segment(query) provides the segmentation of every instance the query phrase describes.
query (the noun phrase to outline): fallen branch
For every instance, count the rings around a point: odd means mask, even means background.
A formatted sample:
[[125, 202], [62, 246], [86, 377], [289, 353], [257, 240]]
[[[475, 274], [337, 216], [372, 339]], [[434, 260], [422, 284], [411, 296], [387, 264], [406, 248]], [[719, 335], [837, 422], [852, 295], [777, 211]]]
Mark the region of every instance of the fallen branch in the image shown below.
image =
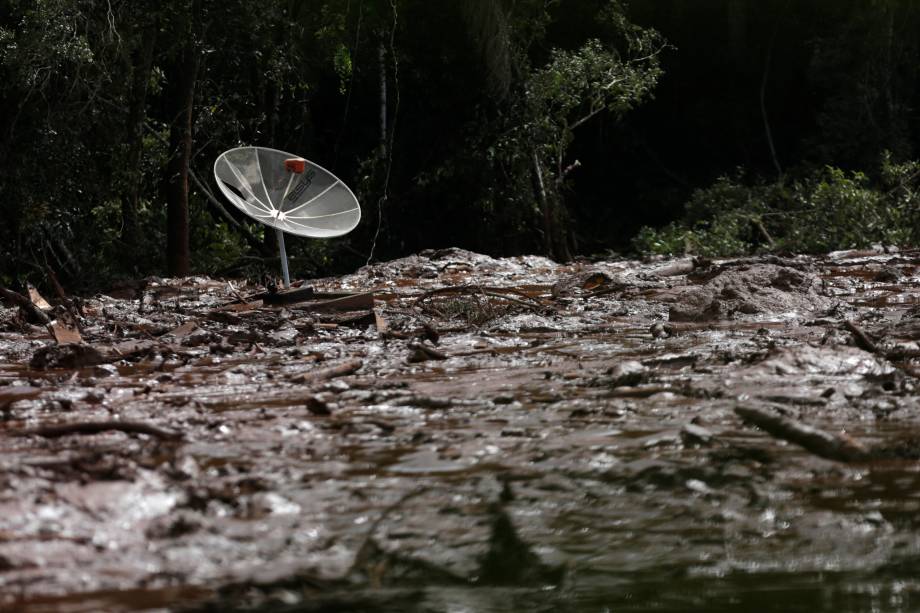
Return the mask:
[[351, 359], [337, 365], [325, 368], [321, 368], [296, 375], [291, 381], [295, 383], [305, 383], [310, 384], [342, 376], [353, 374], [359, 370], [363, 365], [362, 359]]
[[865, 461], [871, 459], [871, 453], [862, 445], [845, 435], [834, 435], [782, 416], [771, 410], [739, 405], [733, 410], [745, 422], [755, 426], [777, 438], [794, 443], [819, 457], [844, 463]]
[[688, 274], [694, 271], [696, 267], [696, 263], [694, 259], [687, 260], [682, 260], [671, 263], [657, 269], [651, 271], [651, 274], [660, 277], [666, 277], [683, 275]]
[[408, 346], [413, 352], [408, 359], [409, 362], [420, 362], [430, 360], [445, 360], [451, 357], [446, 354], [422, 343], [409, 343]]
[[51, 323], [51, 318], [30, 300], [18, 293], [1, 286], [0, 287], [0, 296], [18, 306], [29, 314], [33, 319], [46, 326]]
[[[461, 285], [459, 286], [451, 286], [430, 290], [417, 297], [415, 302], [417, 304], [436, 295], [447, 294], [477, 294], [507, 300], [531, 309], [536, 308], [545, 308], [545, 306], [535, 299], [524, 292], [511, 288], [489, 287], [474, 285]], [[518, 299], [508, 295], [509, 293], [517, 295], [527, 300]]]
[[119, 431], [131, 434], [144, 434], [166, 440], [178, 440], [183, 438], [182, 434], [176, 431], [166, 430], [146, 423], [129, 421], [102, 421], [98, 422], [83, 422], [49, 425], [13, 432], [11, 436], [39, 436], [47, 438], [55, 438], [75, 434], [90, 435], [108, 431]]
[[884, 357], [886, 355], [868, 336], [864, 331], [849, 320], [844, 320], [844, 326], [848, 331], [852, 333], [859, 347], [871, 353], [883, 356]]

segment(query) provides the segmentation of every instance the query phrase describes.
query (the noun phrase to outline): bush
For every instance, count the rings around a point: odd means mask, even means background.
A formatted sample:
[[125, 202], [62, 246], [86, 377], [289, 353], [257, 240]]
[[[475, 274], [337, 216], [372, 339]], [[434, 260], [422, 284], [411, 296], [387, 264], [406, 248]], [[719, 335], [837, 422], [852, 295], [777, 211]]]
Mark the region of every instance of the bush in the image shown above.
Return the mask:
[[920, 194], [917, 190], [920, 167], [918, 162], [894, 164], [887, 153], [882, 162], [880, 178], [874, 183], [862, 172], [847, 172], [831, 166], [810, 173], [788, 185], [784, 181], [768, 184], [745, 185], [741, 176], [735, 178], [721, 177], [711, 187], [696, 190], [686, 205], [684, 218], [661, 229], [643, 228], [634, 240], [635, 248], [642, 253], [659, 254], [697, 254], [711, 257], [748, 254], [766, 251], [817, 253], [840, 249], [859, 248], [878, 243], [889, 245], [916, 245], [920, 240]]

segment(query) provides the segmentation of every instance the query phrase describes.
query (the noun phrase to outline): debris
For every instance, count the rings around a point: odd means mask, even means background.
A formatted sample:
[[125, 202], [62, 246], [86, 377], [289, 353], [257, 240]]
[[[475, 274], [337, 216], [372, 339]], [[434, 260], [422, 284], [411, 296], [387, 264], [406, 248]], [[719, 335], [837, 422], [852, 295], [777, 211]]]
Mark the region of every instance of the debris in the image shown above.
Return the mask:
[[659, 277], [668, 277], [688, 274], [694, 271], [696, 264], [692, 258], [688, 260], [680, 260], [666, 265], [650, 272], [652, 274]]
[[834, 435], [783, 416], [774, 411], [750, 406], [739, 405], [734, 408], [736, 414], [746, 422], [753, 425], [778, 438], [792, 442], [821, 457], [840, 462], [863, 462], [871, 459], [871, 454], [866, 448], [846, 435]]
[[629, 360], [617, 364], [609, 369], [607, 374], [610, 376], [610, 387], [635, 386], [643, 382], [649, 370], [641, 363], [634, 360]]
[[311, 384], [341, 376], [353, 374], [359, 370], [363, 365], [363, 361], [359, 359], [351, 359], [345, 361], [338, 365], [324, 368], [319, 368], [299, 374], [290, 379], [292, 383], [300, 383]]
[[408, 359], [409, 362], [421, 362], [429, 360], [445, 360], [449, 358], [449, 356], [438, 350], [428, 346], [423, 343], [409, 343], [408, 346], [413, 352]]
[[692, 423], [688, 423], [683, 426], [680, 432], [680, 436], [684, 444], [691, 445], [707, 446], [712, 443], [714, 436], [712, 432], [707, 429]]
[[163, 336], [171, 337], [176, 340], [180, 340], [188, 336], [198, 328], [198, 324], [194, 321], [189, 321], [168, 332]]
[[659, 339], [668, 338], [674, 335], [675, 327], [669, 324], [661, 322], [656, 322], [650, 326], [649, 331], [653, 338]]
[[384, 334], [388, 332], [389, 326], [385, 317], [378, 310], [374, 309], [373, 313], [375, 326], [379, 333]]
[[315, 396], [311, 396], [306, 399], [306, 407], [309, 412], [315, 415], [322, 416], [328, 416], [332, 414], [327, 403]]
[[845, 320], [843, 326], [852, 333], [856, 341], [857, 346], [864, 350], [877, 355], [884, 355], [884, 353], [868, 336], [864, 331], [851, 321]]
[[49, 311], [53, 308], [51, 304], [47, 302], [37, 289], [32, 284], [27, 285], [27, 289], [30, 301], [37, 307], [43, 311]]
[[20, 307], [31, 321], [44, 325], [50, 324], [51, 320], [49, 316], [45, 313], [29, 299], [0, 285], [0, 296], [8, 301], [13, 303]]
[[101, 364], [108, 361], [99, 351], [92, 346], [84, 344], [62, 344], [43, 347], [36, 351], [30, 362], [31, 368], [44, 369], [61, 368], [74, 369]]
[[69, 327], [59, 320], [55, 320], [48, 324], [49, 330], [57, 343], [60, 345], [67, 344], [81, 344], [83, 340], [78, 330]]
[[130, 421], [92, 421], [90, 422], [81, 422], [49, 425], [23, 430], [11, 432], [12, 436], [38, 436], [48, 438], [55, 438], [75, 434], [91, 435], [109, 431], [119, 431], [131, 434], [143, 434], [166, 440], [178, 440], [184, 437], [178, 432], [164, 429], [145, 423]]

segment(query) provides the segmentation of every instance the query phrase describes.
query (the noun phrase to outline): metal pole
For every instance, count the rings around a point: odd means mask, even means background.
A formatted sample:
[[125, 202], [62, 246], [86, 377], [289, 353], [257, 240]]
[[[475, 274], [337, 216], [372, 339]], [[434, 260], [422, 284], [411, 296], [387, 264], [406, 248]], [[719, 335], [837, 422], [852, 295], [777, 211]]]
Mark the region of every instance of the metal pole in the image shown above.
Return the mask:
[[276, 228], [276, 232], [278, 241], [284, 288], [286, 289], [290, 289], [290, 279], [287, 259], [284, 240], [283, 232], [280, 228]]

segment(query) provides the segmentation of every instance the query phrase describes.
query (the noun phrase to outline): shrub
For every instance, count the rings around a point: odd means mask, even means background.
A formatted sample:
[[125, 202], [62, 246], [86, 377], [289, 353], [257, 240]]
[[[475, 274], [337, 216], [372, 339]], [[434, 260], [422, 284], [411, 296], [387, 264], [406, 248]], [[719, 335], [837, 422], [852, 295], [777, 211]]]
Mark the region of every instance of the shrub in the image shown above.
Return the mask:
[[920, 243], [920, 195], [917, 185], [920, 174], [920, 162], [894, 164], [887, 154], [883, 159], [879, 180], [874, 183], [862, 172], [847, 172], [831, 166], [812, 172], [789, 184], [784, 181], [768, 184], [745, 184], [742, 177], [721, 177], [712, 186], [695, 191], [686, 206], [684, 218], [661, 229], [643, 228], [633, 241], [639, 252], [655, 254], [695, 254], [713, 257], [747, 254], [766, 251], [783, 251], [816, 253], [839, 249], [858, 248], [880, 243], [888, 245], [910, 245]]

